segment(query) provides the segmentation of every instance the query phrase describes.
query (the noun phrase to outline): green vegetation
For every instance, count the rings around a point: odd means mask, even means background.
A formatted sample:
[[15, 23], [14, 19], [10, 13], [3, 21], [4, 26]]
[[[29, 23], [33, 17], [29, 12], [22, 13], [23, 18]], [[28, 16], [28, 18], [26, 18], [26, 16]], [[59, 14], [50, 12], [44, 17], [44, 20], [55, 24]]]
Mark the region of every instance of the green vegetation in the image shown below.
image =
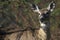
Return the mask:
[[[14, 23], [18, 25], [18, 27], [24, 27], [22, 28], [29, 27], [39, 27], [38, 14], [33, 13], [30, 8], [28, 4], [28, 2], [32, 3], [36, 3], [37, 4], [41, 3], [43, 5], [38, 5], [42, 8], [43, 6], [46, 7], [49, 3], [51, 1], [47, 0], [45, 1], [43, 0], [0, 0], [0, 26], [3, 27], [9, 27], [11, 23]], [[60, 0], [57, 0], [56, 2], [57, 4], [55, 5], [57, 5], [55, 9], [51, 15], [52, 16], [51, 19], [52, 26], [51, 24], [52, 28], [50, 29], [55, 29], [55, 25], [57, 28], [60, 23], [59, 19], [60, 21], [59, 16], [60, 18], [60, 5], [59, 7], [60, 3], [59, 4]], [[58, 18], [57, 19], [57, 17], [58, 17]]]

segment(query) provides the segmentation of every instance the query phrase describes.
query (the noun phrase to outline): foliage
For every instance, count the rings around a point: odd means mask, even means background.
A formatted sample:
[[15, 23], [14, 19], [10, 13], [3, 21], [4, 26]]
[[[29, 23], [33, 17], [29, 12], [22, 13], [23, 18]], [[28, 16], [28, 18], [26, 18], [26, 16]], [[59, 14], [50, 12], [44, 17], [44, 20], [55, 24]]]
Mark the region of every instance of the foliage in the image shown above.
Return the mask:
[[[9, 27], [11, 23], [17, 24], [15, 25], [17, 26], [18, 24], [18, 27], [24, 27], [22, 28], [30, 26], [28, 27], [41, 27], [39, 25], [38, 18], [38, 14], [33, 13], [30, 9], [28, 4], [29, 2], [32, 3], [38, 4], [38, 3], [42, 3], [43, 6], [47, 6], [48, 5], [50, 1], [49, 2], [41, 0], [0, 0], [0, 27]], [[55, 24], [58, 25], [57, 23], [60, 23], [60, 21], [55, 20], [59, 18], [56, 18], [56, 16], [60, 15], [60, 8], [56, 7], [56, 8], [51, 15], [52, 16], [55, 18], [53, 18], [51, 17], [51, 21], [53, 28]], [[57, 6], [59, 6], [59, 2], [57, 0]], [[45, 2], [46, 4], [45, 5], [41, 2]], [[39, 6], [40, 6], [41, 5], [39, 5]], [[8, 24], [8, 25], [7, 26], [7, 24]]]

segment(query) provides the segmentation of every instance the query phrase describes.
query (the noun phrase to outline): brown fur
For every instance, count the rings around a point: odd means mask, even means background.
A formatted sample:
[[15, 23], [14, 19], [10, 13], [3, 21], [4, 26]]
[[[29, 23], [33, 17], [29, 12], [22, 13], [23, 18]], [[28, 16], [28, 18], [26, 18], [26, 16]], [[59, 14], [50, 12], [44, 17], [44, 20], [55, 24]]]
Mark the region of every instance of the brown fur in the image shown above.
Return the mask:
[[46, 12], [47, 12], [49, 11], [45, 8], [43, 9], [40, 10], [40, 11], [42, 14]]
[[[16, 32], [16, 33], [8, 34], [8, 35], [6, 35], [6, 37], [4, 38], [4, 40], [46, 40], [46, 34], [43, 29], [41, 28], [37, 30], [34, 30], [34, 32], [32, 32], [32, 30], [27, 30], [23, 32]], [[20, 37], [19, 36], [20, 36]], [[19, 38], [18, 38], [19, 37]]]

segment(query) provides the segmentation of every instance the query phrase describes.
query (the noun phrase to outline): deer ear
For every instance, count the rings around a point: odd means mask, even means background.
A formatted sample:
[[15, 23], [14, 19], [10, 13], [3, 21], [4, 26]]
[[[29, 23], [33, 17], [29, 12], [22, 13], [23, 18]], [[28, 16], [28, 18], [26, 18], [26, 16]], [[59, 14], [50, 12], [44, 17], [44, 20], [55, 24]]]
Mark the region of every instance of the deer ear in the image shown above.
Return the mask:
[[36, 10], [37, 9], [35, 4], [31, 4], [31, 9]]
[[52, 12], [55, 7], [55, 5], [56, 5], [54, 1], [53, 1], [48, 5], [47, 9], [51, 11]]
[[41, 14], [41, 13], [38, 6], [35, 4], [31, 4], [31, 10], [32, 8], [33, 12], [37, 12], [37, 13]]
[[31, 4], [31, 9], [34, 10], [39, 10], [39, 7], [35, 4]]

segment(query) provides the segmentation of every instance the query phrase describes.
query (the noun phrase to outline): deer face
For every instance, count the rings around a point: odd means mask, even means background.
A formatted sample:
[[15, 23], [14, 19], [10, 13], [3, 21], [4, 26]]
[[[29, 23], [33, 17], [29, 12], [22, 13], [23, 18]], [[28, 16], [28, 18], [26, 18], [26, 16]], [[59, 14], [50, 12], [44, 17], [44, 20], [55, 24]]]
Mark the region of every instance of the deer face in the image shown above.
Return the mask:
[[40, 18], [41, 19], [43, 19], [41, 21], [49, 17], [49, 14], [54, 10], [55, 6], [55, 2], [52, 1], [48, 6], [48, 7], [40, 10], [38, 6], [34, 4], [31, 4], [31, 8], [32, 6], [31, 10], [32, 8], [33, 12], [37, 12], [39, 14]]
[[40, 14], [40, 15], [43, 14], [47, 14], [47, 12], [52, 12], [54, 10], [55, 6], [55, 2], [52, 1], [48, 6], [48, 7], [40, 10], [38, 6], [34, 4], [31, 4], [31, 8], [32, 7], [31, 9], [34, 11], [32, 12], [36, 12]]
[[47, 18], [47, 22], [49, 18], [51, 12], [54, 10], [55, 6], [55, 2], [52, 1], [48, 6], [47, 8], [43, 9], [40, 10], [38, 6], [34, 4], [31, 4], [32, 8], [30, 8], [34, 11], [32, 12], [37, 12], [39, 15], [39, 20], [41, 27], [46, 28], [44, 27], [48, 27], [46, 26], [50, 24], [49, 23], [48, 21], [47, 23], [46, 25], [46, 20]]

